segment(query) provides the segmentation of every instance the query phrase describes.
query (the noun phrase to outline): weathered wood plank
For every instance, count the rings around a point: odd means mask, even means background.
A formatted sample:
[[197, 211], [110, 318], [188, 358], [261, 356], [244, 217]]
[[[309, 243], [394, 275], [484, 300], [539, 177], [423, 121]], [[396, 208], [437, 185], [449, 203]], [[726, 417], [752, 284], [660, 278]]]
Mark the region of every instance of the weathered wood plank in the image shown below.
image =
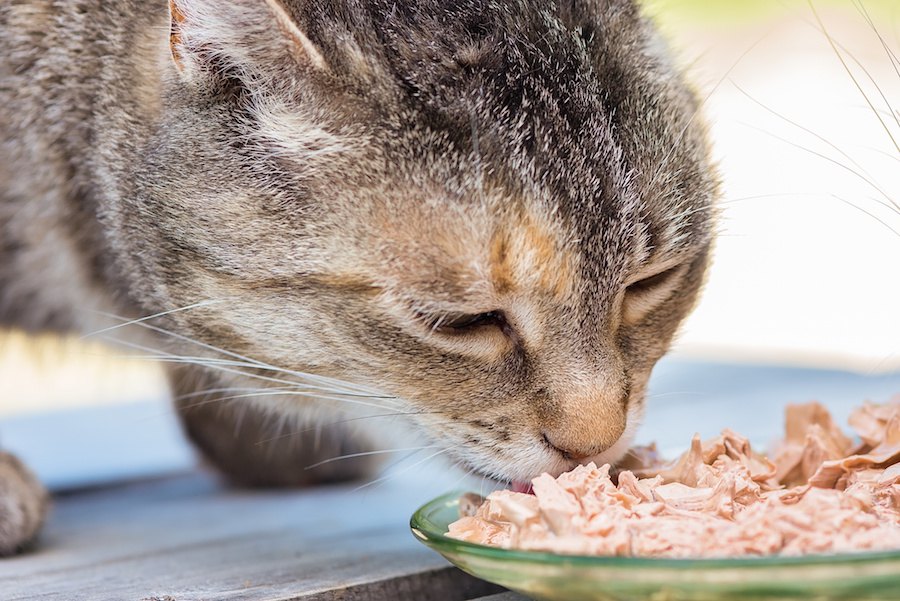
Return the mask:
[[415, 541], [407, 527], [408, 517], [420, 500], [404, 486], [390, 486], [368, 491], [355, 491], [352, 486], [321, 488], [298, 492], [254, 492], [223, 489], [207, 476], [186, 477], [66, 496], [57, 500], [55, 513], [37, 550], [0, 563], [0, 598], [7, 600], [43, 599], [65, 601], [169, 598], [178, 601], [197, 601], [210, 599], [286, 601], [297, 599], [377, 599], [380, 591], [391, 594], [383, 598], [418, 600], [428, 587], [440, 587], [459, 596], [442, 598], [461, 600], [498, 591], [452, 568], [444, 560]]
[[[296, 598], [300, 601], [368, 601], [376, 600], [395, 601], [422, 601], [426, 600], [445, 601], [464, 601], [488, 599], [494, 600], [494, 592], [504, 590], [500, 587], [474, 578], [454, 568], [449, 567], [399, 578], [373, 582]], [[514, 597], [513, 601], [525, 601], [525, 597]]]

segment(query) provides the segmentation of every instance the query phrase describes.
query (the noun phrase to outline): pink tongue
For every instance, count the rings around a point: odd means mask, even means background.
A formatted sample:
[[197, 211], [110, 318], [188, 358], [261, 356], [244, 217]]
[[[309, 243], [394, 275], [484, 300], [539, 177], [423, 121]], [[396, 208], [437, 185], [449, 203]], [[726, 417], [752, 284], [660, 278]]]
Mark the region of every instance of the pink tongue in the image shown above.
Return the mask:
[[533, 494], [533, 488], [530, 482], [525, 483], [521, 482], [511, 482], [511, 488], [513, 491], [518, 493]]

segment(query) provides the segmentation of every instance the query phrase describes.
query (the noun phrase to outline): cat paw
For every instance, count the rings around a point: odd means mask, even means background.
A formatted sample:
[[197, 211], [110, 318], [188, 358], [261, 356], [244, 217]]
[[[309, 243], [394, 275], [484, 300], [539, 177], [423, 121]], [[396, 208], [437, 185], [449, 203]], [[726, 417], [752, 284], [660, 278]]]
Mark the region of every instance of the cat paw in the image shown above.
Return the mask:
[[11, 555], [21, 550], [34, 539], [44, 521], [48, 509], [49, 499], [46, 490], [24, 464], [11, 454], [0, 451], [0, 556]]

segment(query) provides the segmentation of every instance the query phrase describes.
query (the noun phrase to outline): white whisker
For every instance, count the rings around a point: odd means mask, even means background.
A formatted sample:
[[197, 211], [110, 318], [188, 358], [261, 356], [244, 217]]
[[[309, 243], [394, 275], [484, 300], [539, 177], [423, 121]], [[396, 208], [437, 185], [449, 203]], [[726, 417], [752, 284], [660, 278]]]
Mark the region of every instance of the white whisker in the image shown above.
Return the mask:
[[427, 446], [395, 449], [379, 450], [360, 452], [334, 457], [306, 466], [304, 469], [308, 470], [330, 463], [342, 460], [361, 457], [409, 451], [415, 451], [436, 448], [437, 445], [429, 445]]
[[354, 489], [354, 492], [358, 491], [385, 481], [391, 478], [396, 477], [440, 455], [449, 451], [449, 449], [444, 448], [411, 465], [404, 468], [398, 472], [394, 473], [390, 473], [375, 480], [373, 480]]
[[273, 437], [261, 440], [255, 444], [259, 445], [286, 438], [288, 438], [305, 434], [321, 426], [335, 426], [356, 421], [366, 420], [376, 418], [423, 415], [432, 414], [441, 414], [446, 413], [441, 411], [422, 411], [417, 410], [413, 411], [402, 411], [387, 413], [358, 416], [329, 422], [283, 434]]
[[677, 151], [685, 135], [708, 102], [730, 75], [746, 56], [764, 40], [766, 36], [762, 36], [743, 51], [733, 63], [729, 67], [707, 94], [697, 105], [693, 113], [676, 138], [669, 151], [659, 163], [659, 167], [647, 183], [647, 188], [651, 189], [656, 185], [670, 161]]
[[[163, 354], [159, 350], [136, 343], [121, 341], [122, 345], [156, 354], [148, 357], [155, 361], [179, 364], [188, 364], [197, 365], [223, 372], [268, 382], [288, 385], [294, 387], [294, 391], [289, 394], [316, 399], [332, 400], [381, 409], [402, 409], [406, 407], [403, 403], [388, 404], [376, 404], [345, 397], [343, 392], [331, 391], [332, 395], [324, 395], [318, 392], [317, 389], [303, 383], [277, 378], [268, 377], [231, 368], [228, 364], [223, 365], [221, 360]], [[361, 398], [373, 398], [386, 400], [391, 400], [396, 397], [378, 397], [365, 396]], [[274, 396], [287, 393], [276, 392], [270, 394]], [[271, 393], [262, 393], [254, 396], [265, 396]], [[256, 365], [248, 364], [249, 368], [256, 369]], [[307, 392], [311, 389], [315, 392]], [[353, 393], [347, 393], [348, 397]]]
[[210, 388], [191, 392], [175, 396], [173, 400], [184, 400], [197, 397], [221, 393], [242, 392], [261, 392], [265, 390], [275, 390], [273, 391], [290, 390], [294, 387], [278, 387], [272, 388], [248, 387], [220, 387], [218, 388]]
[[264, 390], [260, 392], [231, 395], [203, 401], [190, 405], [190, 407], [196, 407], [209, 403], [248, 398], [291, 396], [301, 397], [319, 401], [335, 401], [344, 402], [349, 404], [362, 406], [379, 409], [389, 409], [392, 407], [345, 398], [339, 396], [325, 395], [315, 392], [293, 391], [278, 391], [272, 392]]
[[874, 105], [857, 78], [847, 64], [834, 39], [827, 31], [821, 18], [812, 1], [808, 0], [808, 3], [822, 33], [825, 37], [844, 69], [877, 118], [885, 132], [898, 152], [900, 152], [900, 145], [889, 128], [876, 109]]
[[383, 394], [370, 387], [342, 381], [335, 378], [280, 368], [210, 344], [195, 340], [191, 338], [142, 321], [131, 320], [109, 313], [102, 313], [109, 317], [134, 322], [134, 325], [204, 348], [251, 364], [256, 368], [265, 369], [294, 376], [300, 378], [363, 392]]
[[456, 480], [450, 488], [450, 490], [455, 490], [463, 480], [472, 475], [474, 471], [463, 463], [456, 460], [453, 464], [454, 468], [458, 469], [462, 471], [462, 475]]
[[853, 169], [847, 165], [827, 155], [790, 140], [759, 127], [748, 123], [743, 123], [743, 125], [779, 140], [796, 148], [821, 158], [847, 171], [858, 178], [879, 193], [892, 206], [900, 210], [900, 206], [880, 186], [861, 173]]
[[846, 159], [863, 174], [870, 179], [875, 179], [864, 168], [847, 153], [835, 144], [823, 136], [781, 114], [757, 99], [732, 80], [732, 85], [742, 94], [754, 103], [776, 117], [789, 124], [813, 136], [833, 149]]
[[874, 219], [882, 225], [892, 231], [895, 235], [900, 236], [900, 231], [899, 231], [882, 219], [873, 213], [858, 205], [840, 196], [832, 195], [832, 197], [856, 209]]
[[[110, 326], [84, 335], [79, 339], [86, 339], [92, 337], [118, 329], [133, 325], [137, 325], [146, 321], [172, 314], [222, 302], [217, 300], [206, 300], [178, 308], [164, 311], [154, 314], [135, 319], [124, 321], [126, 322]], [[123, 319], [122, 317], [99, 311], [91, 311], [94, 313], [108, 317], [119, 319]]]

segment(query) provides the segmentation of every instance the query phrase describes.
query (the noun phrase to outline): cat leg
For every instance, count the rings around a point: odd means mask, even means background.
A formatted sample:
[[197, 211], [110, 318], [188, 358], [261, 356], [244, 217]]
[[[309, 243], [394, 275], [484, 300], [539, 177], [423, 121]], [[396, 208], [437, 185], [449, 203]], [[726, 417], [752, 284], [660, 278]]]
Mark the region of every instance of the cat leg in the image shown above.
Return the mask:
[[49, 504], [49, 498], [45, 489], [21, 461], [11, 454], [0, 451], [0, 556], [11, 555], [21, 550], [34, 540], [45, 519]]
[[177, 410], [186, 434], [199, 449], [207, 461], [220, 470], [234, 485], [258, 487], [295, 487], [360, 479], [373, 474], [378, 463], [371, 455], [332, 461], [310, 469], [313, 464], [338, 457], [372, 450], [374, 446], [345, 424], [331, 422], [318, 424], [297, 422], [282, 428], [278, 415], [265, 412], [251, 399], [221, 399], [232, 395], [227, 392], [204, 393], [204, 391], [228, 388], [222, 377], [197, 368], [189, 369], [180, 367], [170, 370], [170, 381]]

